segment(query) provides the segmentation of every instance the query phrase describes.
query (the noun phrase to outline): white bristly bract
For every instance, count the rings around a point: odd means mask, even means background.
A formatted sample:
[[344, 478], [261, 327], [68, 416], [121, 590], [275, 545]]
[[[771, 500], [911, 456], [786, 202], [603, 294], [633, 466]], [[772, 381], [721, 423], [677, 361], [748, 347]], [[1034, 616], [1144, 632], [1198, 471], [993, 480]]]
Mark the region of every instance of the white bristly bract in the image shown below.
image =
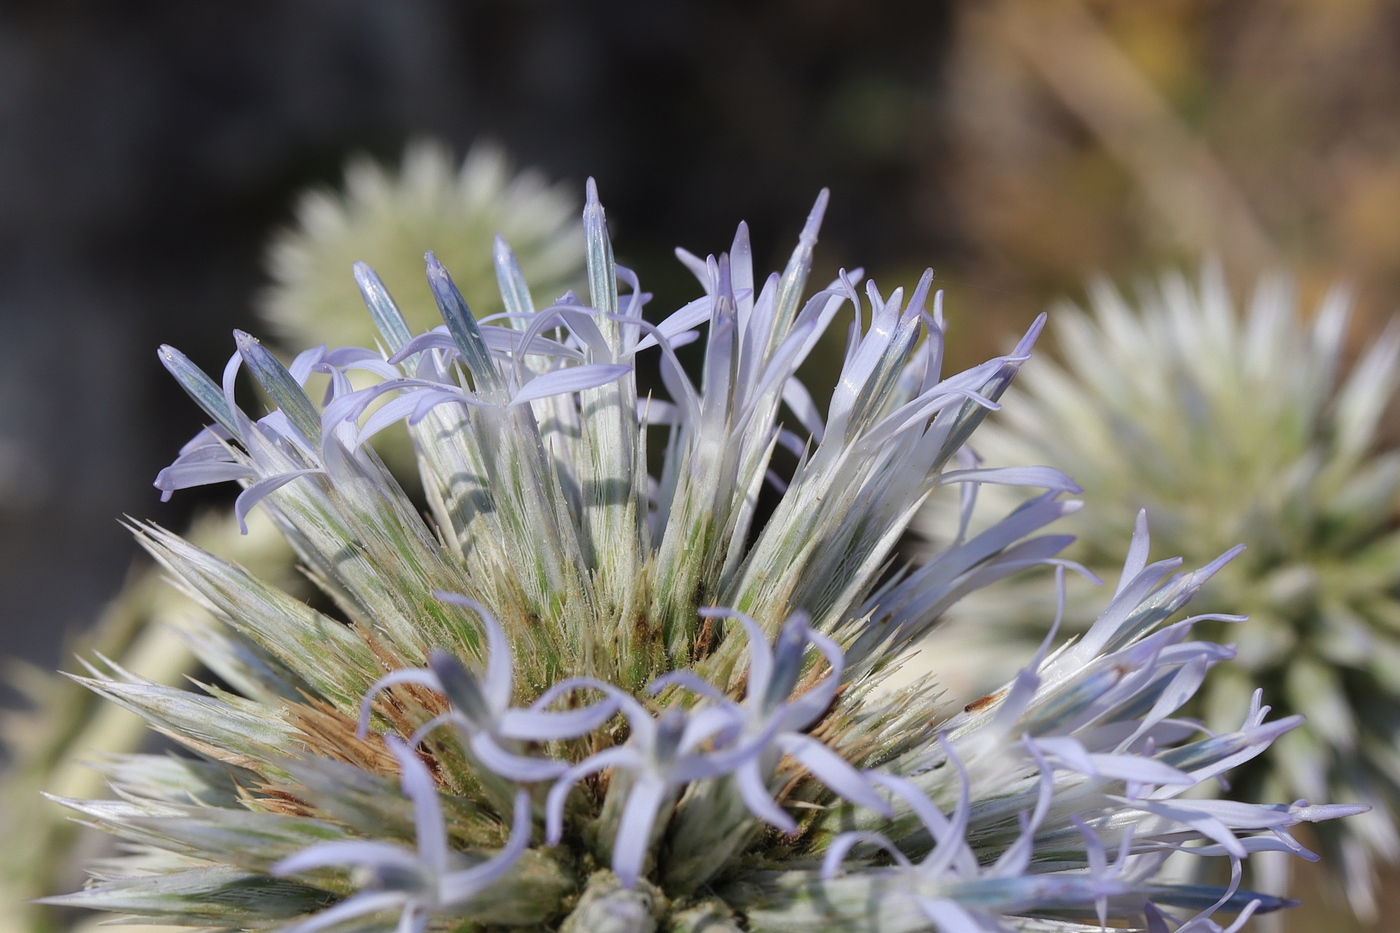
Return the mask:
[[[1257, 851], [1308, 853], [1289, 832], [1297, 824], [1354, 814], [1357, 806], [1222, 803], [1190, 792], [1262, 752], [1297, 719], [1270, 720], [1259, 696], [1238, 726], [1213, 733], [1178, 713], [1229, 648], [1194, 639], [1179, 610], [1234, 553], [1184, 574], [1178, 561], [1148, 562], [1147, 525], [1138, 525], [1115, 595], [1079, 639], [1055, 647], [1053, 633], [1007, 686], [949, 715], [931, 682], [891, 685], [910, 647], [962, 596], [1033, 565], [1080, 569], [1058, 556], [1070, 539], [1041, 529], [1078, 508], [1076, 483], [1059, 470], [1025, 464], [983, 469], [966, 445], [1028, 356], [1042, 320], [1007, 354], [955, 375], [943, 375], [943, 313], [928, 272], [907, 297], [848, 274], [805, 294], [826, 193], [819, 198], [784, 271], [756, 280], [746, 226], [719, 257], [680, 253], [704, 294], [666, 317], [643, 318], [648, 296], [614, 257], [594, 186], [585, 207], [589, 292], [537, 305], [503, 240], [494, 252], [504, 312], [478, 320], [432, 254], [426, 270], [444, 325], [414, 336], [372, 269], [355, 268], [380, 346], [306, 351], [288, 366], [245, 333], [219, 384], [170, 347], [160, 357], [211, 422], [156, 481], [163, 493], [208, 482], [240, 482], [237, 515], [265, 508], [324, 595], [312, 607], [151, 524], [133, 526], [141, 543], [222, 622], [200, 645], [227, 684], [180, 689], [143, 680], [100, 658], [81, 681], [183, 745], [188, 755], [130, 755], [104, 763], [117, 801], [62, 801], [127, 844], [61, 903], [190, 926], [268, 931], [501, 929], [730, 931], [1099, 930], [1104, 924], [1211, 931], [1288, 902], [1240, 888], [1241, 864]], [[963, 506], [945, 546], [920, 563], [901, 560], [900, 541], [926, 498], [945, 484], [961, 490]], [[852, 317], [836, 388], [823, 411], [795, 375], [842, 309]], [[428, 520], [367, 443], [381, 431], [407, 432], [416, 451]], [[973, 534], [967, 519], [987, 483], [1039, 490], [1024, 506]], [[1183, 884], [1167, 860], [1217, 861], [1228, 886]], [[239, 372], [248, 373], [275, 407], [255, 420], [238, 396]], [[674, 350], [700, 341], [704, 367], [693, 382]], [[638, 367], [659, 377], [655, 392], [639, 390]]]

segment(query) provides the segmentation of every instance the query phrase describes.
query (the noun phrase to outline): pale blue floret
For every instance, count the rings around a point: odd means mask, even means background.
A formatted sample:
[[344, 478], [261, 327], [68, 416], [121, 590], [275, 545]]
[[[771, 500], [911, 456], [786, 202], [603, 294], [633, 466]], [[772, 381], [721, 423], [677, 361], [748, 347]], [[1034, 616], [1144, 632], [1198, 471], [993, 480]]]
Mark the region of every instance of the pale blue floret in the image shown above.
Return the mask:
[[[391, 357], [358, 346], [327, 351], [323, 345], [304, 352], [287, 368], [253, 337], [235, 331], [238, 348], [224, 371], [222, 390], [177, 350], [162, 346], [159, 359], [219, 427], [202, 431], [155, 480], [165, 499], [176, 489], [234, 480], [248, 484], [235, 503], [235, 515], [246, 534], [245, 516], [260, 500], [300, 477], [324, 474], [339, 456], [348, 456], [378, 431], [406, 418], [415, 425], [439, 404], [450, 403], [473, 407], [510, 408], [606, 385], [632, 372], [631, 365], [621, 363], [581, 363], [537, 373], [520, 364], [528, 356], [575, 362], [582, 358], [578, 351], [538, 335], [555, 308], [536, 316], [535, 334], [477, 323], [442, 265], [428, 253], [429, 279], [447, 325], [407, 343]], [[279, 406], [273, 413], [253, 423], [234, 402], [234, 383], [240, 365], [246, 365]], [[322, 410], [318, 412], [302, 388], [312, 371], [332, 376]], [[379, 376], [382, 382], [355, 391], [345, 374], [356, 369]], [[381, 396], [394, 390], [408, 393], [379, 407], [361, 428], [356, 421]], [[473, 386], [458, 385], [450, 376], [452, 359], [462, 361]], [[418, 377], [406, 378], [395, 364], [418, 356]], [[568, 321], [578, 326], [580, 316], [597, 312], [578, 306]], [[361, 286], [373, 294], [370, 270], [360, 272]], [[221, 441], [240, 440], [247, 453], [240, 453]], [[497, 369], [496, 359], [512, 361], [504, 377]], [[631, 311], [639, 312], [642, 296], [636, 293]]]
[[[760, 624], [747, 615], [730, 609], [704, 608], [699, 613], [709, 618], [737, 618], [745, 628], [750, 648], [750, 662], [743, 704], [734, 702], [689, 671], [677, 671], [657, 679], [651, 687], [654, 692], [672, 685], [687, 688], [716, 704], [701, 712], [725, 722], [724, 734], [734, 733], [730, 741], [740, 744], [759, 738], [765, 743], [735, 769], [734, 776], [743, 801], [755, 816], [788, 833], [797, 831], [796, 821], [775, 802], [767, 786], [780, 755], [789, 755], [833, 791], [848, 801], [888, 814], [888, 807], [858, 770], [806, 732], [829, 709], [841, 684], [845, 658], [837, 643], [810, 628], [808, 615], [799, 611], [786, 621], [771, 648]], [[815, 645], [832, 669], [821, 681], [794, 698], [793, 693], [803, 672], [807, 644]]]
[[680, 709], [670, 709], [655, 718], [631, 696], [600, 683], [594, 686], [615, 697], [632, 730], [627, 743], [597, 752], [562, 772], [546, 798], [546, 841], [553, 846], [563, 839], [565, 803], [571, 790], [583, 778], [611, 768], [614, 782], [626, 780], [626, 796], [612, 844], [612, 869], [625, 888], [632, 888], [640, 878], [653, 840], [653, 831], [660, 811], [674, 802], [676, 792], [689, 783], [716, 778], [732, 772], [760, 752], [769, 736], [764, 736], [714, 751], [703, 748], [727, 725], [726, 720], [702, 715], [688, 715]]
[[[950, 933], [978, 933], [1002, 930], [998, 916], [1053, 910], [1093, 910], [1106, 925], [1110, 901], [1154, 896], [1153, 889], [1141, 881], [1144, 859], [1153, 864], [1156, 857], [1135, 850], [1135, 824], [1127, 823], [1118, 840], [1116, 858], [1110, 864], [1101, 837], [1077, 814], [1068, 819], [1081, 838], [1088, 866], [1076, 871], [1036, 871], [1032, 865], [1033, 846], [1055, 796], [1055, 770], [1028, 735], [1021, 741], [1040, 771], [1032, 810], [1020, 814], [1021, 831], [1012, 844], [990, 865], [981, 864], [967, 841], [971, 813], [970, 784], [967, 770], [945, 735], [942, 739], [945, 755], [959, 775], [958, 799], [951, 816], [944, 815], [912, 780], [888, 774], [872, 773], [870, 778], [900, 799], [922, 822], [935, 844], [921, 862], [912, 862], [898, 846], [881, 833], [868, 831], [848, 832], [833, 840], [824, 857], [821, 876], [829, 882], [837, 878], [842, 862], [859, 846], [868, 854], [881, 849], [894, 861], [893, 867], [868, 870], [894, 880], [883, 887], [887, 894], [908, 899], [937, 927]], [[1187, 906], [1204, 896], [1211, 899], [1196, 906], [1206, 908], [1180, 929], [1220, 930], [1206, 919], [1219, 908], [1241, 911], [1242, 922], [1259, 909], [1273, 910], [1285, 905], [1280, 899], [1251, 893], [1239, 894], [1239, 859], [1233, 859], [1234, 877], [1228, 889], [1160, 887], [1155, 893], [1169, 904]], [[1159, 914], [1150, 899], [1143, 903], [1148, 915]], [[1202, 854], [1198, 848], [1184, 850]]]
[[426, 767], [409, 747], [390, 735], [384, 742], [400, 765], [403, 792], [413, 803], [417, 844], [415, 852], [393, 844], [373, 841], [332, 842], [312, 845], [272, 866], [274, 875], [296, 875], [321, 869], [344, 866], [354, 868], [356, 877], [367, 877], [361, 892], [291, 928], [284, 933], [312, 933], [347, 920], [396, 908], [402, 910], [397, 933], [422, 933], [436, 911], [465, 903], [508, 873], [530, 843], [531, 823], [529, 795], [523, 788], [516, 793], [510, 835], [506, 845], [490, 859], [470, 868], [451, 870], [452, 857], [436, 787]]
[[[1182, 929], [1204, 933], [1221, 930], [1209, 917], [1219, 909], [1241, 913], [1229, 929], [1236, 930], [1254, 912], [1287, 906], [1278, 898], [1239, 890], [1239, 863], [1256, 851], [1284, 851], [1316, 860], [1287, 830], [1298, 823], [1333, 819], [1365, 811], [1361, 806], [1258, 805], [1181, 796], [1186, 791], [1263, 752], [1276, 737], [1299, 724], [1296, 716], [1268, 724], [1258, 692], [1241, 730], [1156, 752], [1157, 741], [1174, 744], [1201, 728], [1170, 717], [1194, 692], [1209, 666], [1232, 655], [1218, 644], [1185, 641], [1196, 618], [1187, 619], [1132, 642], [1124, 634], [1176, 610], [1222, 563], [1169, 579], [1179, 561], [1148, 565], [1147, 525], [1141, 518], [1113, 600], [1085, 639], [1046, 658], [1060, 616], [1030, 665], [1007, 687], [991, 710], [966, 713], [947, 724], [939, 754], [906, 777], [867, 771], [870, 780], [890, 791], [927, 829], [935, 845], [917, 865], [883, 833], [863, 829], [836, 837], [826, 851], [822, 876], [839, 891], [839, 865], [856, 849], [866, 862], [877, 849], [890, 854], [895, 867], [869, 869], [891, 879], [882, 889], [906, 898], [939, 928], [959, 932], [1001, 929], [996, 917], [1038, 910], [1091, 909], [1105, 919], [1110, 905], [1136, 901], [1149, 918], [1161, 915], [1153, 903], [1199, 911]], [[969, 841], [989, 815], [971, 807], [969, 768], [982, 780], [1023, 786], [995, 810], [1004, 815], [1020, 814], [1021, 832], [990, 865], [975, 857]], [[1166, 855], [1179, 850], [1197, 857], [1229, 857], [1236, 872], [1229, 888], [1151, 884], [1148, 880]], [[1062, 840], [1070, 826], [1083, 838], [1088, 865], [1078, 872], [1050, 871], [1035, 866], [1033, 851], [1053, 837]], [[925, 790], [947, 786], [939, 774], [951, 764], [958, 777], [957, 802], [947, 817], [929, 799]], [[1069, 812], [1069, 826], [1051, 831], [1044, 824], [1052, 802]], [[1024, 787], [1023, 764], [1028, 758], [1040, 776], [1033, 787]], [[1100, 835], [1112, 836], [1119, 855], [1110, 865]], [[1125, 793], [1109, 793], [1103, 785], [1120, 783]], [[1063, 612], [1063, 566], [1057, 573]], [[865, 873], [847, 884], [869, 884]]]
[[551, 712], [546, 708], [563, 692], [557, 688], [541, 696], [527, 709], [512, 708], [513, 676], [509, 643], [494, 616], [478, 602], [467, 597], [438, 591], [435, 597], [477, 612], [488, 640], [484, 678], [479, 679], [454, 657], [438, 649], [430, 653], [429, 668], [404, 668], [383, 676], [367, 691], [361, 705], [358, 729], [360, 736], [366, 735], [375, 696], [395, 684], [415, 683], [447, 695], [452, 709], [420, 726], [408, 742], [414, 748], [430, 731], [448, 723], [454, 726], [480, 765], [505, 779], [527, 783], [554, 780], [566, 771], [569, 763], [520, 754], [521, 743], [539, 743], [575, 738], [590, 733], [617, 713], [617, 702], [609, 699], [581, 709]]
[[[613, 844], [612, 868], [625, 887], [632, 887], [641, 875], [658, 812], [672, 801], [677, 790], [692, 782], [734, 775], [746, 807], [757, 817], [788, 833], [796, 831], [796, 822], [774, 802], [766, 784], [780, 754], [788, 753], [839, 796], [887, 815], [891, 812], [861, 773], [819, 741], [802, 733], [828, 710], [840, 682], [843, 658], [837, 644], [809, 628], [805, 614], [794, 615], [779, 633], [776, 653], [755, 621], [730, 609], [702, 609], [701, 614], [712, 618], [737, 617], [744, 623], [750, 639], [750, 664], [744, 704], [735, 703], [691, 671], [677, 671], [657, 679], [650, 688], [654, 694], [674, 685], [693, 691], [712, 703], [690, 714], [672, 707], [654, 719], [638, 701], [601, 682], [592, 685], [614, 697], [632, 729], [628, 743], [592, 755], [559, 776], [546, 801], [546, 838], [555, 845], [563, 836], [565, 802], [572, 787], [582, 778], [605, 769], [625, 772], [631, 780]], [[803, 670], [803, 651], [810, 640], [825, 656], [833, 669], [820, 683], [796, 699], [790, 697]]]

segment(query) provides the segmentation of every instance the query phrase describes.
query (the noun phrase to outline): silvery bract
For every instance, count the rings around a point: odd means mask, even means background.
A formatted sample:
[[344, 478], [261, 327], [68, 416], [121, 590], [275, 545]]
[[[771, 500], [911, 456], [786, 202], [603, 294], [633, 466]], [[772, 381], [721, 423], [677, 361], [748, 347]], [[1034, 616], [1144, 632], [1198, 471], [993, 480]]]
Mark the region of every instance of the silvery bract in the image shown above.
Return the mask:
[[[1040, 322], [1012, 353], [944, 379], [942, 316], [927, 273], [911, 295], [857, 289], [853, 274], [803, 298], [824, 195], [783, 273], [755, 281], [746, 228], [720, 258], [682, 255], [706, 294], [653, 325], [635, 277], [615, 262], [592, 186], [585, 212], [590, 293], [537, 308], [504, 241], [494, 250], [505, 313], [478, 324], [443, 266], [429, 255], [428, 276], [445, 325], [415, 337], [370, 268], [355, 271], [384, 348], [310, 349], [287, 367], [245, 333], [218, 383], [170, 347], [160, 357], [212, 421], [156, 481], [164, 491], [231, 479], [245, 486], [234, 511], [267, 508], [325, 595], [324, 610], [301, 602], [150, 524], [135, 527], [141, 542], [224, 621], [199, 644], [205, 664], [227, 684], [186, 691], [153, 684], [99, 660], [83, 681], [184, 745], [194, 757], [128, 755], [105, 763], [118, 800], [67, 802], [130, 847], [64, 903], [218, 929], [379, 930], [538, 928], [566, 930], [1098, 930], [1104, 922], [1213, 931], [1285, 902], [1239, 889], [1240, 865], [1254, 851], [1305, 852], [1289, 827], [1355, 812], [1355, 807], [1235, 804], [1187, 793], [1262, 752], [1297, 720], [1272, 719], [1258, 699], [1231, 731], [1212, 734], [1175, 715], [1227, 648], [1191, 639], [1192, 619], [1169, 621], [1230, 555], [1183, 574], [1178, 560], [1149, 563], [1146, 526], [1135, 532], [1114, 597], [1083, 638], [1050, 654], [1050, 640], [1011, 684], [948, 719], [928, 684], [884, 690], [900, 655], [963, 593], [1057, 555], [1069, 539], [1038, 531], [1077, 506], [1069, 478], [1048, 467], [976, 468], [964, 445], [1026, 358]], [[898, 566], [893, 549], [913, 514], [936, 487], [1012, 484], [1046, 490], [992, 528], [956, 539], [922, 567]], [[855, 307], [840, 379], [823, 416], [793, 374], [843, 305]], [[426, 522], [364, 441], [403, 422], [413, 438], [431, 515]], [[1173, 884], [1162, 865], [1172, 856], [1219, 861], [1228, 887]], [[240, 370], [248, 370], [277, 408], [255, 422], [234, 396]], [[634, 364], [657, 357], [667, 400], [638, 396]], [[704, 373], [693, 385], [673, 353], [691, 339], [704, 341]], [[648, 476], [648, 440], [661, 444], [660, 476]], [[302, 388], [314, 373], [327, 377], [314, 402]], [[356, 389], [350, 371], [381, 380]]]
[[[1395, 819], [1400, 806], [1400, 536], [1396, 529], [1400, 451], [1377, 452], [1377, 428], [1400, 378], [1400, 332], [1393, 327], [1369, 345], [1343, 376], [1349, 301], [1341, 289], [1327, 296], [1308, 325], [1300, 321], [1286, 281], [1262, 280], [1245, 315], [1237, 314], [1218, 269], [1207, 267], [1197, 290], [1179, 276], [1165, 276], [1136, 310], [1105, 282], [1093, 289], [1092, 315], [1067, 307], [1054, 316], [1063, 366], [1039, 356], [1026, 367], [1001, 421], [979, 437], [978, 449], [988, 464], [1034, 460], [1063, 468], [1084, 486], [1089, 505], [1069, 523], [1080, 539], [1071, 553], [1100, 573], [1108, 569], [1134, 512], [1146, 506], [1168, 550], [1201, 562], [1232, 542], [1247, 542], [1247, 551], [1213, 578], [1197, 606], [1249, 615], [1243, 624], [1206, 628], [1212, 638], [1237, 643], [1238, 661], [1213, 672], [1188, 710], [1216, 729], [1230, 728], [1247, 707], [1255, 685], [1286, 713], [1303, 713], [1308, 721], [1231, 779], [1230, 796], [1251, 801], [1298, 797], [1368, 803], [1373, 812], [1319, 829], [1327, 864], [1344, 880], [1358, 913], [1373, 916], [1374, 861], [1400, 858]], [[971, 638], [1011, 639], [1010, 620], [1033, 642], [1044, 636], [1035, 590], [1012, 585], [993, 598], [967, 604]]]

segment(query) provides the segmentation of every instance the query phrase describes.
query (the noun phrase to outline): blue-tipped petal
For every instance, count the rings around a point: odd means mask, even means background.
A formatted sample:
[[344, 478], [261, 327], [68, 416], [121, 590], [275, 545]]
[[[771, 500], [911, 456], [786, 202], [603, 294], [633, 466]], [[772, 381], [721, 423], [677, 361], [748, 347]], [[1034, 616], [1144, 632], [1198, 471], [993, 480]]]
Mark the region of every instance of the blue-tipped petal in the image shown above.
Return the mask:
[[488, 396], [499, 393], [502, 388], [501, 379], [472, 312], [448, 272], [430, 250], [426, 256], [428, 282], [449, 333], [455, 342], [477, 391]]
[[493, 242], [493, 258], [498, 286], [507, 315], [531, 315], [535, 311], [529, 289], [515, 255], [505, 239], [497, 233]]
[[221, 387], [177, 349], [168, 345], [162, 345], [158, 351], [158, 358], [185, 391], [206, 414], [233, 437], [241, 437], [240, 424], [229, 404]]
[[398, 351], [413, 336], [396, 304], [374, 269], [364, 262], [354, 262], [353, 273], [363, 299], [375, 324], [391, 353]]
[[506, 845], [495, 855], [482, 864], [470, 868], [448, 873], [442, 877], [439, 887], [440, 899], [444, 905], [458, 904], [468, 900], [508, 874], [529, 845], [532, 826], [530, 799], [528, 792], [522, 789], [516, 792], [513, 804], [510, 835]]
[[605, 315], [617, 312], [617, 285], [612, 246], [608, 232], [603, 208], [599, 199], [596, 182], [591, 176], [586, 183], [586, 194], [583, 218], [586, 244], [586, 259], [591, 300], [594, 307]]
[[234, 336], [241, 356], [261, 386], [266, 390], [278, 407], [311, 445], [319, 445], [321, 437], [321, 416], [298, 382], [281, 362], [255, 338], [243, 331], [235, 331]]

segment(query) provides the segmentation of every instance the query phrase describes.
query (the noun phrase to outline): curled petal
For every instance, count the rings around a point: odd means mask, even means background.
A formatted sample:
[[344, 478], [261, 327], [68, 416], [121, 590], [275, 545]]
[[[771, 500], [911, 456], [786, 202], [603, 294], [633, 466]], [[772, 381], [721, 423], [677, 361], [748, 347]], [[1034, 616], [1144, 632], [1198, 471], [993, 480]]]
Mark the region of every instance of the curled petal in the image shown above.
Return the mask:
[[483, 604], [469, 597], [436, 589], [432, 594], [442, 601], [471, 609], [480, 617], [487, 639], [486, 675], [481, 690], [497, 716], [509, 705], [513, 689], [512, 654], [510, 644], [498, 621]]
[[617, 703], [612, 700], [605, 700], [580, 709], [556, 711], [542, 711], [532, 708], [524, 710], [516, 709], [506, 710], [499, 719], [498, 733], [504, 738], [540, 742], [577, 738], [589, 734], [613, 717], [617, 711]]
[[[461, 716], [454, 710], [438, 715], [424, 723], [414, 730], [407, 743], [411, 748], [415, 748], [431, 733], [444, 725], [451, 724], [463, 725]], [[465, 724], [468, 729], [470, 724]]]
[[519, 389], [510, 400], [510, 405], [514, 406], [544, 398], [595, 388], [617, 380], [632, 371], [632, 366], [620, 364], [589, 364], [556, 370], [536, 376]]
[[437, 788], [426, 766], [411, 749], [395, 737], [386, 735], [384, 742], [399, 764], [401, 785], [404, 793], [413, 803], [419, 862], [434, 876], [441, 876], [447, 866], [447, 838]]
[[322, 868], [341, 866], [356, 866], [398, 869], [407, 872], [417, 872], [419, 865], [414, 853], [399, 846], [384, 842], [359, 840], [355, 841], [317, 843], [307, 847], [275, 863], [270, 870], [272, 874], [280, 876], [294, 875]]
[[236, 499], [234, 511], [241, 533], [247, 535], [246, 515], [255, 505], [268, 495], [300, 477], [325, 472], [319, 469], [301, 469], [286, 472], [263, 479], [247, 487]]
[[444, 905], [458, 904], [469, 899], [505, 875], [529, 846], [532, 824], [529, 792], [520, 788], [514, 799], [511, 831], [507, 843], [500, 851], [485, 862], [470, 868], [448, 873], [442, 876], [439, 888], [439, 898]]
[[759, 623], [750, 616], [736, 610], [720, 607], [703, 607], [697, 610], [698, 614], [706, 618], [736, 618], [744, 626], [748, 639], [750, 651], [750, 663], [747, 681], [749, 695], [761, 697], [767, 693], [773, 666], [773, 652], [768, 643], [768, 637]]
[[470, 738], [470, 747], [477, 760], [490, 771], [502, 777], [522, 783], [535, 783], [557, 779], [570, 768], [567, 762], [533, 757], [514, 753], [504, 748], [488, 732], [479, 732]]
[[361, 704], [356, 734], [361, 738], [366, 737], [374, 696], [391, 686], [404, 683], [414, 683], [442, 693], [443, 687], [436, 674], [426, 668], [402, 668], [382, 676], [367, 690]]
[[870, 831], [853, 831], [844, 833], [832, 840], [823, 858], [821, 873], [823, 880], [829, 880], [837, 875], [841, 864], [855, 845], [863, 843], [876, 846], [891, 856], [897, 865], [906, 868], [913, 867], [908, 858], [883, 834]]
[[1062, 471], [1049, 467], [1036, 466], [1028, 467], [987, 468], [952, 471], [939, 475], [939, 485], [967, 482], [1036, 487], [1075, 494], [1083, 493], [1083, 489]]
[[161, 470], [153, 485], [162, 491], [162, 501], [167, 501], [174, 491], [200, 485], [205, 485], [256, 477], [258, 472], [251, 467], [237, 462], [204, 460], [195, 462], [178, 462]]
[[711, 299], [708, 295], [691, 302], [669, 316], [656, 326], [655, 333], [641, 338], [632, 348], [632, 352], [638, 352], [658, 344], [656, 333], [665, 338], [671, 338], [675, 335], [688, 331], [710, 320], [712, 307]]
[[400, 892], [386, 891], [367, 891], [351, 897], [317, 914], [305, 921], [285, 929], [282, 933], [312, 933], [341, 923], [341, 922], [396, 907], [405, 906], [405, 914], [412, 908], [406, 907], [406, 895]]
[[443, 326], [438, 327], [410, 339], [401, 348], [388, 358], [389, 364], [398, 364], [422, 351], [429, 350], [444, 350], [458, 356], [456, 343]]
[[799, 762], [832, 790], [847, 800], [873, 810], [888, 818], [894, 815], [888, 803], [875, 793], [868, 781], [851, 765], [843, 758], [815, 739], [802, 734], [791, 733], [780, 736], [775, 743]]
[[797, 832], [797, 824], [793, 818], [776, 803], [767, 787], [758, 760], [751, 760], [738, 768], [734, 774], [735, 783], [745, 805], [751, 814], [787, 833]]
[[[896, 775], [869, 770], [866, 774], [868, 780], [893, 792], [905, 801], [928, 829], [937, 846], [926, 865], [929, 874], [936, 876], [949, 869], [960, 876], [974, 876], [977, 869], [977, 859], [964, 838], [968, 806], [966, 783], [962, 785], [959, 802], [954, 820], [950, 821], [912, 781]], [[961, 762], [954, 758], [954, 762], [960, 766]]]
[[728, 697], [692, 671], [683, 669], [663, 674], [652, 681], [648, 688], [649, 693], [656, 696], [669, 687], [676, 686], [685, 689], [718, 703], [728, 702]]
[[568, 769], [559, 777], [547, 796], [545, 805], [546, 817], [546, 840], [549, 845], [557, 845], [562, 838], [564, 825], [564, 807], [569, 793], [575, 784], [584, 777], [602, 771], [609, 767], [637, 763], [637, 756], [632, 749], [623, 746], [606, 749], [595, 754]]

